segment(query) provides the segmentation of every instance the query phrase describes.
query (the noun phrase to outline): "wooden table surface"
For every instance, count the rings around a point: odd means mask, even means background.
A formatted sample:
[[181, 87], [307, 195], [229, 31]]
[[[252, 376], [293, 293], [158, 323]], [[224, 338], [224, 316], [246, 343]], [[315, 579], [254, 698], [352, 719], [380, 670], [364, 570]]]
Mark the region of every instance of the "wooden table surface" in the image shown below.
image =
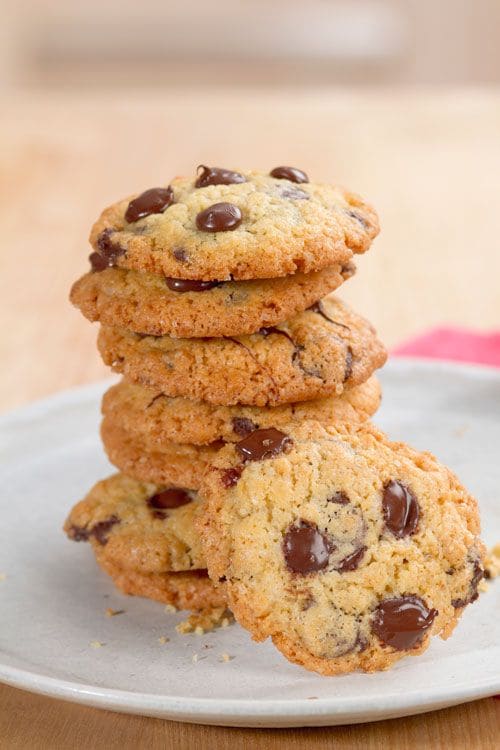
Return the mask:
[[[107, 376], [95, 352], [95, 329], [67, 304], [68, 285], [87, 268], [87, 230], [103, 206], [130, 192], [168, 181], [174, 174], [193, 173], [198, 163], [267, 169], [285, 162], [305, 169], [313, 179], [338, 180], [372, 200], [381, 215], [382, 232], [372, 251], [358, 261], [358, 275], [343, 288], [342, 295], [372, 320], [389, 346], [433, 324], [456, 323], [483, 329], [500, 325], [500, 250], [498, 241], [500, 208], [500, 93], [481, 91], [425, 92], [414, 93], [349, 91], [279, 92], [190, 91], [171, 93], [132, 91], [126, 96], [109, 92], [13, 94], [0, 100], [0, 310], [2, 325], [0, 344], [0, 409], [6, 409], [58, 390]], [[500, 721], [500, 701], [489, 699], [423, 716], [354, 727], [308, 730], [235, 730], [192, 726], [98, 711], [0, 687], [0, 748], [150, 747], [154, 748], [247, 747], [252, 742], [266, 748], [315, 747], [494, 748]]]

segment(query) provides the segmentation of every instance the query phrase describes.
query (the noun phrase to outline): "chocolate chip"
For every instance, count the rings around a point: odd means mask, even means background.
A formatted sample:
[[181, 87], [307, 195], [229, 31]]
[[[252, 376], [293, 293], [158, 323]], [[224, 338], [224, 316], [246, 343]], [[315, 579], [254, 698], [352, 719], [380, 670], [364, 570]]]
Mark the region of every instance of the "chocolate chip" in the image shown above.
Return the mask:
[[222, 168], [210, 167], [203, 165], [199, 165], [198, 170], [202, 170], [195, 183], [195, 187], [199, 188], [211, 185], [215, 185], [224, 184], [222, 185], [245, 183], [246, 179], [242, 174]]
[[97, 252], [94, 252], [89, 255], [88, 261], [89, 260], [91, 267], [92, 272], [100, 272], [104, 270], [109, 267], [108, 261], [101, 255]]
[[154, 188], [147, 190], [131, 201], [125, 213], [125, 219], [128, 223], [132, 223], [153, 214], [158, 214], [164, 212], [174, 201], [173, 189], [169, 186], [166, 188]]
[[173, 291], [181, 293], [190, 292], [200, 292], [209, 290], [221, 284], [223, 282], [215, 281], [207, 281], [199, 280], [181, 279], [166, 277], [165, 280], [168, 288]]
[[438, 613], [436, 609], [429, 609], [423, 600], [415, 595], [404, 595], [404, 596], [385, 600], [380, 603], [375, 611], [371, 624], [372, 630], [382, 643], [397, 650], [410, 650], [419, 644], [426, 632], [431, 626]]
[[347, 214], [352, 218], [353, 218], [360, 223], [363, 227], [363, 228], [367, 229], [369, 225], [365, 218], [359, 213], [357, 211], [351, 210], [347, 210]]
[[356, 270], [356, 266], [352, 263], [347, 263], [347, 264], [341, 267], [340, 272], [342, 276], [343, 276], [345, 280], [352, 277], [355, 274]]
[[233, 467], [235, 468], [230, 468], [222, 472], [221, 478], [221, 482], [224, 487], [228, 489], [236, 485], [241, 476], [244, 467]]
[[343, 505], [346, 505], [350, 503], [350, 499], [346, 493], [342, 491], [337, 491], [331, 496], [327, 498], [327, 502], [332, 503]]
[[366, 546], [361, 546], [349, 555], [342, 560], [335, 566], [335, 570], [341, 573], [346, 572], [352, 571], [357, 569], [366, 551]]
[[236, 445], [236, 450], [244, 459], [252, 461], [266, 459], [276, 456], [286, 450], [291, 445], [292, 440], [289, 436], [275, 428], [256, 429]]
[[67, 532], [70, 539], [77, 542], [88, 541], [91, 534], [91, 529], [84, 527], [72, 525]]
[[386, 527], [392, 534], [398, 538], [414, 534], [417, 530], [419, 518], [419, 505], [413, 493], [406, 485], [399, 481], [395, 480], [391, 480], [384, 485], [382, 503], [382, 509]]
[[353, 354], [351, 346], [347, 346], [346, 355], [345, 368], [344, 373], [344, 377], [343, 381], [344, 383], [351, 377], [353, 369]]
[[286, 198], [292, 200], [310, 200], [310, 195], [304, 191], [299, 189], [289, 188], [285, 188], [280, 192], [281, 197]]
[[188, 260], [188, 253], [186, 249], [181, 247], [177, 247], [173, 248], [172, 253], [175, 259], [181, 262], [187, 262]]
[[240, 417], [236, 417], [232, 419], [232, 427], [234, 432], [241, 437], [245, 437], [257, 429], [258, 429], [258, 425], [248, 418]]
[[309, 179], [305, 172], [293, 167], [283, 166], [274, 168], [269, 175], [278, 179], [286, 179], [296, 183], [308, 183]]
[[185, 489], [175, 488], [169, 488], [158, 493], [147, 499], [147, 503], [150, 508], [161, 510], [177, 508], [192, 502], [192, 497]]
[[293, 572], [304, 575], [322, 570], [327, 567], [331, 550], [331, 545], [328, 538], [320, 532], [316, 524], [303, 520], [289, 526], [284, 536], [282, 548], [287, 567]]
[[112, 527], [121, 521], [117, 516], [113, 515], [108, 519], [100, 522], [93, 526], [90, 533], [100, 544], [104, 546], [107, 542], [109, 533]]
[[196, 220], [196, 225], [199, 230], [208, 232], [231, 231], [235, 230], [240, 224], [242, 220], [242, 215], [240, 210], [236, 205], [225, 202], [221, 202], [212, 205], [197, 215]]
[[487, 577], [485, 572], [477, 560], [474, 560], [473, 566], [472, 577], [469, 586], [469, 590], [467, 596], [464, 598], [456, 599], [452, 600], [452, 606], [457, 609], [462, 608], [475, 601], [479, 597], [478, 588], [479, 584], [482, 579]]

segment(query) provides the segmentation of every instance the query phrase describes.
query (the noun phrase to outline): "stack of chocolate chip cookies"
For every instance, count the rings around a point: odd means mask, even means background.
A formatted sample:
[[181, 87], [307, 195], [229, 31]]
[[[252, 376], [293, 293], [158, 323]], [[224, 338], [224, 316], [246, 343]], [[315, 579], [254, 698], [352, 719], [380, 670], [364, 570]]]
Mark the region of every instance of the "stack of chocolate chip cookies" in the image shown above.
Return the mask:
[[[120, 473], [98, 483], [72, 511], [64, 527], [71, 539], [91, 541], [98, 562], [122, 590], [195, 611], [229, 608], [258, 641], [270, 636], [287, 658], [324, 674], [384, 668], [402, 655], [423, 651], [432, 632], [448, 635], [466, 603], [474, 599], [482, 571], [476, 504], [450, 473], [430, 456], [390, 442], [368, 422], [380, 403], [380, 387], [373, 373], [385, 363], [386, 352], [371, 325], [331, 293], [355, 272], [353, 257], [367, 250], [378, 231], [377, 215], [360, 197], [336, 186], [311, 183], [302, 170], [279, 166], [268, 173], [231, 171], [203, 166], [191, 178], [175, 178], [168, 187], [154, 188], [107, 208], [92, 229], [91, 270], [74, 284], [70, 299], [89, 320], [101, 322], [98, 344], [104, 362], [124, 377], [103, 396], [102, 438], [107, 454]], [[454, 534], [453, 544], [443, 521], [445, 513]]]

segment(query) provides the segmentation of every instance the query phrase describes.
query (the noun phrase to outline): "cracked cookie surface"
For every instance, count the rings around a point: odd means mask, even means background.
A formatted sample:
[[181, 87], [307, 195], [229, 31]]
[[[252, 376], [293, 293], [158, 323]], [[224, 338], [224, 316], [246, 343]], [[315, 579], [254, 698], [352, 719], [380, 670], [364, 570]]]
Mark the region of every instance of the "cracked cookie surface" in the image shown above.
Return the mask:
[[140, 442], [151, 452], [171, 443], [208, 445], [217, 441], [236, 442], [254, 429], [301, 422], [306, 419], [313, 419], [327, 425], [341, 421], [364, 421], [375, 413], [379, 406], [381, 398], [381, 387], [376, 377], [372, 376], [366, 382], [345, 391], [340, 396], [336, 396], [273, 407], [229, 406], [219, 406], [200, 401], [165, 396], [162, 392], [131, 383], [124, 380], [108, 389], [103, 398], [102, 409], [105, 418], [133, 439]]
[[141, 481], [160, 484], [174, 484], [195, 490], [199, 488], [203, 473], [221, 445], [190, 445], [166, 441], [159, 445], [147, 445], [141, 436], [132, 434], [109, 418], [105, 418], [101, 425], [101, 436], [106, 453], [111, 463], [125, 474]]
[[465, 606], [475, 600], [483, 571], [484, 547], [480, 541], [477, 504], [452, 473], [429, 453], [419, 453], [403, 443], [392, 443], [370, 423], [324, 427], [313, 421], [287, 428], [259, 430], [221, 450], [205, 476], [202, 492], [206, 503], [197, 520], [212, 580], [222, 582], [235, 618], [259, 641], [270, 637], [288, 659], [323, 674], [337, 674], [360, 669], [367, 671], [385, 669], [403, 656], [420, 654], [428, 647], [430, 635], [450, 636]]
[[153, 188], [138, 196], [129, 197], [105, 209], [92, 229], [90, 239], [95, 251], [90, 258], [96, 270], [112, 265], [176, 278], [206, 280], [272, 278], [300, 272], [306, 273], [350, 261], [353, 255], [367, 250], [379, 230], [376, 212], [357, 195], [337, 186], [302, 181], [299, 185], [294, 179], [254, 171], [239, 173], [243, 180], [227, 184], [199, 184], [199, 176], [174, 178], [168, 187]]
[[98, 346], [104, 362], [133, 382], [160, 390], [167, 396], [202, 400], [213, 404], [269, 406], [336, 395], [366, 381], [386, 360], [386, 351], [369, 322], [352, 311], [335, 296], [330, 296], [281, 325], [262, 329], [256, 334], [226, 338], [196, 339], [174, 339], [170, 337], [145, 337], [120, 328], [102, 326], [98, 338]]

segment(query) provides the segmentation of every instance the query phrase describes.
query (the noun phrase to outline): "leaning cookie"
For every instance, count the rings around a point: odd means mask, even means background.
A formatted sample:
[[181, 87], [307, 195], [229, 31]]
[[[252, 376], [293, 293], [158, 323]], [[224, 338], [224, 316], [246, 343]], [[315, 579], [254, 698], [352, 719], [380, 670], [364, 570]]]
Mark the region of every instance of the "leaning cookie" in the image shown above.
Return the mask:
[[343, 421], [364, 421], [374, 414], [380, 405], [381, 389], [377, 378], [373, 375], [366, 382], [345, 391], [340, 395], [309, 401], [265, 408], [242, 406], [219, 406], [200, 401], [165, 396], [162, 392], [131, 383], [124, 380], [107, 390], [101, 403], [104, 418], [141, 446], [146, 446], [149, 452], [176, 444], [209, 445], [219, 441], [236, 442], [253, 430], [273, 426], [279, 428], [290, 423], [300, 423], [306, 419], [315, 420], [327, 425]]
[[173, 484], [194, 490], [199, 489], [202, 476], [209, 463], [215, 456], [223, 441], [208, 445], [198, 445], [180, 444], [166, 441], [160, 445], [151, 447], [146, 445], [142, 439], [132, 434], [109, 418], [104, 418], [101, 424], [101, 436], [104, 448], [110, 462], [125, 474], [143, 482], [161, 484]]
[[228, 338], [196, 339], [174, 339], [170, 337], [145, 337], [120, 328], [102, 326], [98, 338], [98, 347], [105, 363], [134, 382], [160, 390], [168, 396], [203, 400], [213, 404], [269, 406], [335, 395], [366, 381], [386, 360], [386, 351], [370, 323], [355, 313], [331, 294], [313, 307], [277, 327], [263, 328], [256, 334]]
[[154, 274], [109, 267], [98, 273], [90, 271], [72, 286], [70, 300], [90, 320], [156, 336], [167, 335], [178, 337], [205, 337], [228, 336], [253, 333], [263, 327], [275, 325], [302, 311], [338, 287], [355, 272], [354, 266], [350, 264], [344, 267], [337, 265], [317, 272], [272, 279], [245, 281], [208, 282], [166, 278]]
[[112, 265], [175, 278], [205, 280], [272, 278], [297, 273], [307, 273], [350, 261], [354, 254], [366, 251], [379, 230], [376, 212], [358, 196], [335, 185], [310, 183], [304, 172], [288, 167], [275, 168], [268, 173], [240, 172], [204, 167], [201, 173], [188, 178], [175, 178], [168, 186], [152, 188], [134, 197], [120, 201], [106, 209], [93, 227], [90, 238], [94, 251], [89, 259], [95, 271]]
[[255, 431], [238, 443], [223, 448], [206, 474], [202, 493], [207, 501], [197, 520], [212, 580], [223, 582], [229, 605], [239, 622], [259, 641], [269, 637], [288, 659], [327, 676], [361, 669], [367, 671], [385, 669], [404, 656], [420, 654], [428, 647], [431, 635], [450, 636], [465, 606], [477, 598], [477, 586], [483, 574], [484, 547], [479, 538], [479, 517], [476, 503], [451, 472], [428, 453], [419, 453], [403, 443], [391, 443], [380, 431], [366, 423], [325, 428], [311, 421], [299, 426]]

